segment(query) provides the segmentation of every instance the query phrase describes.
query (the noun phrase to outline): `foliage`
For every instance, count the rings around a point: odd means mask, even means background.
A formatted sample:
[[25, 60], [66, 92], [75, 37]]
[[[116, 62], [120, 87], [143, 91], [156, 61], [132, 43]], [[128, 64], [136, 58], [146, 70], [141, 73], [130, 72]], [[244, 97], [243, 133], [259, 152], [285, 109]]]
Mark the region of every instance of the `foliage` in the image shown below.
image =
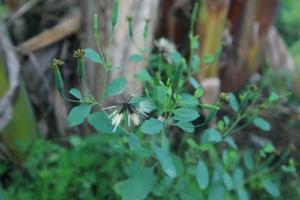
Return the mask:
[[[75, 58], [85, 62], [78, 62], [78, 75], [82, 87], [70, 89], [71, 100], [64, 92], [63, 83], [56, 84], [64, 99], [77, 104], [71, 110], [68, 116], [68, 124], [73, 127], [86, 122], [99, 133], [82, 139], [74, 136], [70, 137], [66, 147], [41, 140], [31, 148], [27, 159], [23, 164], [13, 166], [13, 172], [7, 165], [2, 168], [2, 176], [8, 179], [3, 183], [8, 199], [115, 199], [119, 198], [124, 200], [159, 199], [199, 200], [204, 199], [215, 200], [236, 199], [243, 200], [259, 198], [263, 200], [273, 198], [290, 199], [299, 197], [298, 181], [295, 161], [289, 157], [290, 151], [277, 150], [270, 142], [260, 141], [254, 150], [249, 150], [236, 143], [234, 136], [241, 133], [244, 128], [253, 125], [255, 131], [262, 133], [270, 130], [272, 125], [260, 114], [280, 97], [275, 93], [265, 94], [265, 89], [269, 79], [263, 79], [260, 84], [247, 86], [238, 94], [221, 93], [218, 101], [213, 104], [201, 104], [201, 97], [205, 94], [200, 84], [194, 77], [194, 73], [201, 73], [200, 66], [202, 62], [214, 62], [218, 55], [208, 55], [200, 59], [196, 53], [199, 47], [197, 36], [190, 32], [190, 55], [187, 60], [176, 49], [173, 44], [165, 39], [155, 42], [156, 48], [151, 50], [146, 47], [137, 47], [137, 53], [128, 58], [135, 63], [145, 62], [149, 64], [148, 68], [136, 74], [136, 78], [144, 82], [144, 97], [136, 96], [125, 99], [123, 103], [105, 107], [103, 103], [107, 98], [116, 98], [127, 90], [127, 80], [122, 76], [108, 83], [108, 74], [112, 67], [110, 55], [103, 52], [100, 45], [101, 36], [97, 24], [99, 17], [95, 16], [93, 26], [98, 50], [84, 49], [85, 56]], [[86, 87], [84, 75], [84, 63], [88, 60], [99, 64], [104, 67], [105, 76], [103, 83], [105, 89], [99, 99], [93, 96]], [[111, 36], [118, 19], [118, 1], [114, 2]], [[145, 21], [144, 41], [147, 40], [148, 21]], [[130, 29], [130, 20], [128, 20], [130, 40], [136, 45]], [[229, 111], [218, 112], [223, 108], [229, 108]], [[59, 73], [59, 68], [55, 67], [55, 73]], [[209, 126], [215, 122], [216, 126]]]

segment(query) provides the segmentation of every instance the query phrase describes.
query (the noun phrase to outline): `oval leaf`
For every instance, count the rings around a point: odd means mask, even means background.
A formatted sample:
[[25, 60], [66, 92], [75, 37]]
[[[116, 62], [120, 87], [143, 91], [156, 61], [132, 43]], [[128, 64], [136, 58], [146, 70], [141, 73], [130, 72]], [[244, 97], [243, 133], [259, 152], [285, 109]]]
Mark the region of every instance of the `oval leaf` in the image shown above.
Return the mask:
[[91, 110], [92, 105], [88, 104], [81, 104], [81, 105], [74, 107], [73, 107], [68, 116], [67, 120], [68, 124], [70, 127], [80, 125], [89, 114]]
[[97, 52], [90, 48], [86, 48], [88, 49], [84, 49], [85, 54], [85, 58], [91, 61], [96, 63], [103, 64], [103, 62], [100, 56]]
[[199, 160], [196, 168], [196, 176], [197, 182], [200, 188], [202, 189], [206, 189], [208, 185], [209, 181], [209, 174], [206, 164], [201, 160]]
[[140, 131], [146, 134], [152, 135], [157, 134], [160, 132], [163, 127], [163, 123], [160, 121], [156, 119], [152, 118], [151, 118], [148, 120], [144, 121], [140, 128]]
[[212, 128], [210, 128], [205, 130], [201, 137], [201, 141], [202, 143], [206, 143], [210, 142], [215, 143], [220, 142], [222, 138], [221, 134], [216, 130]]
[[104, 94], [104, 96], [114, 96], [119, 95], [123, 93], [127, 85], [127, 81], [126, 78], [122, 77], [120, 77], [116, 79], [111, 82], [106, 88]]
[[154, 173], [152, 168], [142, 168], [137, 171], [137, 172], [133, 174], [133, 176], [126, 180], [117, 183], [114, 187], [116, 193], [122, 197], [122, 200], [138, 200], [147, 199], [148, 194], [153, 190], [156, 181], [156, 177]]
[[269, 123], [264, 119], [260, 117], [256, 117], [253, 122], [254, 125], [258, 128], [264, 131], [270, 131], [271, 129], [271, 127]]
[[229, 93], [229, 103], [232, 109], [236, 112], [238, 112], [240, 108], [239, 105], [239, 104], [236, 97], [233, 93]]
[[78, 99], [82, 99], [82, 97], [81, 93], [78, 89], [74, 88], [73, 88], [70, 90], [69, 91], [70, 94]]
[[195, 129], [194, 125], [192, 123], [188, 122], [178, 121], [175, 125], [182, 129], [183, 130], [189, 133], [193, 133]]
[[[111, 121], [108, 117], [104, 112], [95, 112], [88, 116], [88, 121], [91, 126], [95, 129], [101, 133], [113, 133], [114, 126], [113, 126]], [[117, 128], [115, 132], [116, 133], [122, 133], [121, 129], [119, 128]]]
[[196, 119], [200, 116], [198, 112], [193, 109], [187, 108], [179, 108], [174, 111], [174, 114], [173, 119], [181, 121], [183, 121], [187, 122], [192, 121]]
[[161, 165], [163, 170], [166, 174], [172, 178], [174, 178], [176, 175], [176, 168], [170, 155], [169, 152], [165, 151], [160, 148], [156, 146], [154, 146], [153, 149], [154, 152], [156, 157], [159, 161]]

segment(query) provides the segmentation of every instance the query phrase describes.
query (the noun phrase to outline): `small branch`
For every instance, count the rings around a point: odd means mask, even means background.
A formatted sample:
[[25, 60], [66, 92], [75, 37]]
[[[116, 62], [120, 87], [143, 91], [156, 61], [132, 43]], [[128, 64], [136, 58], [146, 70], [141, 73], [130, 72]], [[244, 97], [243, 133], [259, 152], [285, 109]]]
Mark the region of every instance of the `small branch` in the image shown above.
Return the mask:
[[79, 10], [75, 10], [68, 15], [60, 22], [54, 27], [41, 33], [34, 37], [24, 42], [17, 47], [17, 51], [22, 54], [26, 55], [37, 50], [44, 48], [52, 44], [61, 40], [66, 37], [75, 33], [79, 31], [81, 20], [81, 14]]

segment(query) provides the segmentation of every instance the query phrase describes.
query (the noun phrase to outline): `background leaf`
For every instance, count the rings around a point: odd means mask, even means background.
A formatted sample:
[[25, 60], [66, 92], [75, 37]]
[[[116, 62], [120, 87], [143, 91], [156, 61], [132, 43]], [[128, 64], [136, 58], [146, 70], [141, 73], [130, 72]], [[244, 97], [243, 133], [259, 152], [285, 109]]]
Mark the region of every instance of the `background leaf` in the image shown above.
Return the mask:
[[134, 175], [128, 179], [117, 183], [114, 187], [116, 193], [120, 195], [122, 199], [123, 200], [141, 200], [146, 199], [148, 195], [152, 190], [154, 187], [156, 181], [156, 177], [154, 173], [152, 168], [140, 168]]
[[280, 196], [280, 192], [277, 185], [274, 183], [269, 179], [263, 179], [262, 182], [263, 186], [265, 189], [272, 197], [277, 198]]
[[130, 61], [134, 62], [138, 62], [143, 61], [143, 57], [141, 55], [137, 54], [134, 54], [130, 56], [129, 59]]
[[253, 122], [254, 125], [258, 128], [264, 131], [269, 131], [271, 130], [271, 126], [270, 126], [269, 122], [268, 122], [264, 119], [260, 117], [256, 117]]
[[208, 128], [210, 129], [206, 129], [201, 136], [201, 141], [202, 143], [206, 143], [210, 142], [215, 143], [220, 142], [222, 138], [221, 134], [216, 130], [212, 128]]
[[209, 174], [206, 164], [201, 160], [199, 160], [196, 168], [196, 176], [197, 182], [200, 188], [202, 189], [206, 189], [208, 185], [209, 181]]
[[126, 78], [122, 77], [120, 77], [116, 79], [111, 82], [106, 88], [104, 94], [104, 96], [114, 96], [119, 95], [123, 93], [127, 85], [127, 81]]

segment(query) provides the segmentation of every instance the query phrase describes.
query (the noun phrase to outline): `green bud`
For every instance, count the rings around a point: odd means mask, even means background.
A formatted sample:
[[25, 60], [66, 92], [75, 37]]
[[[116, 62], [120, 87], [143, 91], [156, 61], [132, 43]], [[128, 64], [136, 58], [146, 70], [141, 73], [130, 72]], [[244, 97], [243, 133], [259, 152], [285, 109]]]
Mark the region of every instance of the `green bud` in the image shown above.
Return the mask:
[[62, 96], [64, 96], [64, 86], [61, 74], [59, 68], [59, 67], [63, 65], [63, 61], [57, 59], [53, 59], [52, 64], [51, 62], [51, 67], [54, 73], [55, 84], [57, 89], [61, 95]]
[[95, 14], [93, 20], [93, 28], [94, 36], [96, 40], [99, 40], [100, 36], [99, 25], [98, 16], [99, 15]]
[[111, 20], [112, 24], [112, 28], [113, 30], [117, 22], [118, 18], [119, 1], [120, 0], [114, 0], [114, 2], [112, 16]]
[[133, 39], [133, 31], [132, 22], [132, 18], [133, 17], [129, 16], [127, 18], [129, 32], [129, 36], [132, 41]]
[[145, 19], [145, 25], [143, 35], [145, 41], [148, 37], [148, 33], [150, 31], [148, 30], [149, 28], [149, 24], [150, 20], [149, 19]]

